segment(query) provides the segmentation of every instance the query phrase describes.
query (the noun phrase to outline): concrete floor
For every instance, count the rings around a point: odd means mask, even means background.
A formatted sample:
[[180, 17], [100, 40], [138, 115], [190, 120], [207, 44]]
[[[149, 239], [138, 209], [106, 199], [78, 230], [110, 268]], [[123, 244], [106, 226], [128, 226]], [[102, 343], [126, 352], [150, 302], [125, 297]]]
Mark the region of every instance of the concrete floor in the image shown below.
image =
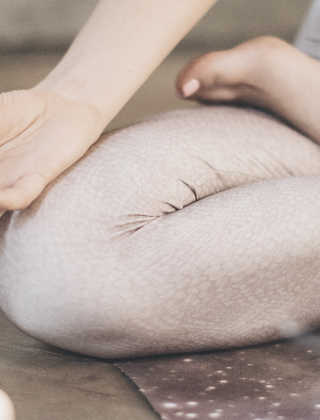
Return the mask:
[[139, 393], [137, 387], [116, 368], [112, 363], [92, 358], [80, 356], [47, 346], [25, 335], [13, 326], [0, 311], [0, 324], [1, 328], [0, 347], [0, 388], [4, 389], [13, 399], [18, 420], [56, 420], [60, 419], [73, 420], [152, 420], [157, 418], [147, 401]]
[[[136, 386], [126, 377], [111, 362], [80, 356], [47, 346], [27, 336], [15, 328], [0, 311], [0, 387], [7, 391], [14, 401], [17, 411], [17, 420], [55, 420], [63, 418], [67, 420], [97, 419], [112, 420], [150, 420], [158, 418], [148, 403], [138, 391]], [[194, 49], [195, 43], [192, 50], [179, 49], [169, 57], [133, 98], [109, 126], [110, 129], [129, 124], [153, 114], [181, 107], [196, 105], [177, 99], [173, 90], [175, 76], [183, 65], [198, 54]], [[59, 53], [41, 53], [25, 53], [0, 55], [0, 93], [7, 90], [28, 88], [34, 85], [44, 77], [62, 57]], [[310, 2], [290, 0], [290, 4], [294, 5], [285, 12], [287, 21], [290, 21], [290, 13], [295, 9], [295, 14], [291, 16], [295, 24], [283, 37], [289, 39], [293, 37], [294, 29], [302, 18]], [[223, 33], [220, 44], [216, 39], [215, 48], [236, 43], [241, 38]], [[315, 383], [318, 370], [317, 357], [310, 368], [314, 375], [307, 378], [310, 387]], [[311, 418], [297, 412], [297, 416], [276, 418], [291, 419], [320, 419], [320, 412], [314, 411]], [[269, 4], [277, 5], [277, 1], [268, 0]], [[286, 361], [282, 360], [284, 370]], [[254, 24], [259, 30], [259, 23]], [[250, 349], [244, 351], [250, 353]], [[264, 351], [262, 346], [261, 355]]]

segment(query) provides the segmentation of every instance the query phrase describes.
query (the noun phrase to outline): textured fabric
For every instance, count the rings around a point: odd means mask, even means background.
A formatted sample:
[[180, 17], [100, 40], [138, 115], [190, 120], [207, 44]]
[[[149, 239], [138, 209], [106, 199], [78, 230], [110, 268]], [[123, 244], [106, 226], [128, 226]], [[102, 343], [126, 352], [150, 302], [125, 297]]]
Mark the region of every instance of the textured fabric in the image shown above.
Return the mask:
[[102, 357], [126, 357], [206, 350], [253, 344], [281, 338], [293, 329], [311, 328], [319, 323], [320, 231], [320, 146], [276, 120], [256, 111], [226, 107], [212, 107], [173, 112], [105, 136], [82, 159], [47, 188], [37, 201], [27, 210], [6, 215], [1, 221], [0, 287], [0, 303], [7, 316], [24, 331], [47, 342], [67, 349]]

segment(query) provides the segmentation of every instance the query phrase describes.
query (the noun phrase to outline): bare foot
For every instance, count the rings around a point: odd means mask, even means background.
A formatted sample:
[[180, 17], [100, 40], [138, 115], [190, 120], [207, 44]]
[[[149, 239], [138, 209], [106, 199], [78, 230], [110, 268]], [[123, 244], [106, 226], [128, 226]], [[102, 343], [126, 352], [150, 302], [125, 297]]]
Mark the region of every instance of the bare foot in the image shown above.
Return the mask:
[[228, 102], [250, 104], [272, 111], [285, 119], [296, 127], [316, 140], [320, 143], [320, 120], [319, 116], [320, 102], [320, 63], [308, 57], [283, 41], [272, 37], [263, 37], [251, 40], [227, 51], [210, 53], [196, 59], [183, 69], [177, 80], [177, 91], [181, 97], [204, 102]]
[[0, 390], [0, 420], [14, 420], [15, 418], [15, 412], [14, 407], [12, 402], [8, 396], [4, 391]]
[[68, 100], [48, 91], [27, 90], [0, 94], [0, 216], [7, 210], [16, 210], [25, 208], [39, 195], [45, 186], [81, 157], [86, 151], [98, 138], [104, 127], [100, 123], [98, 112], [95, 108]]

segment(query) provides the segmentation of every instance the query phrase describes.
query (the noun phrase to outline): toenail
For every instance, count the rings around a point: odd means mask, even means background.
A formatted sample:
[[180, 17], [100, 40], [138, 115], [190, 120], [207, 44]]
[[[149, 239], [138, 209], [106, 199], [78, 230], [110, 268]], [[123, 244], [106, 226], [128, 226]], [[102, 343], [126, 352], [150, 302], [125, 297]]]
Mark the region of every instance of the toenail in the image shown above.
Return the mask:
[[184, 85], [182, 89], [183, 95], [185, 98], [190, 96], [196, 92], [200, 88], [200, 84], [198, 80], [194, 79], [192, 79]]

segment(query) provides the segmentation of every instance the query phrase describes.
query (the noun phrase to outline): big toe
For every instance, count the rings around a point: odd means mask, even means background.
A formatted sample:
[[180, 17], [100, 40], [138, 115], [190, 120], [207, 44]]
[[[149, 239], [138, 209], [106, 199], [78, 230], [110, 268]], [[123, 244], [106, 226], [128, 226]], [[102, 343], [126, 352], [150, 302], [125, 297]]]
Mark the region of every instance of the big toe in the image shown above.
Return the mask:
[[220, 53], [209, 53], [194, 60], [187, 65], [179, 74], [176, 81], [176, 87], [178, 95], [183, 98], [199, 99], [205, 95], [205, 92], [212, 88], [215, 82], [217, 75], [217, 55]]

